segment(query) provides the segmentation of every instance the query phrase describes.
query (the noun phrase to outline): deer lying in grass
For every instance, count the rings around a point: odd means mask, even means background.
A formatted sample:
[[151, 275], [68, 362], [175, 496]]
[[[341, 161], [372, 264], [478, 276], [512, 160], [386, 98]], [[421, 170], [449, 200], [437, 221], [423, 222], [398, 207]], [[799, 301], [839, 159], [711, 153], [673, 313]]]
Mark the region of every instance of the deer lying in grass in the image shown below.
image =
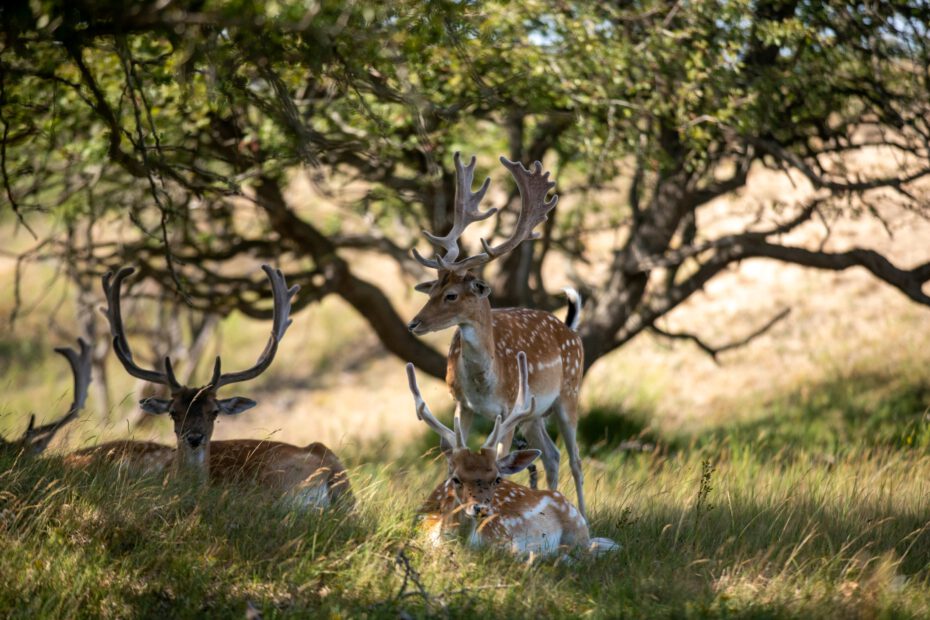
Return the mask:
[[79, 338], [78, 343], [79, 347], [78, 351], [63, 347], [54, 350], [66, 358], [71, 368], [74, 386], [74, 399], [66, 414], [54, 422], [37, 427], [35, 425], [35, 414], [31, 415], [27, 429], [21, 437], [12, 441], [7, 441], [0, 437], [0, 449], [6, 450], [27, 451], [33, 454], [39, 454], [45, 450], [59, 430], [77, 417], [78, 413], [83, 409], [86, 400], [91, 377], [91, 349], [85, 341]]
[[415, 401], [417, 416], [441, 436], [449, 467], [450, 476], [433, 491], [420, 511], [431, 540], [437, 542], [453, 532], [465, 535], [470, 545], [498, 547], [522, 554], [552, 555], [577, 546], [599, 552], [616, 549], [617, 545], [608, 539], [591, 539], [585, 517], [558, 491], [531, 489], [502, 478], [526, 468], [541, 453], [535, 449], [510, 452], [504, 449], [504, 440], [515, 426], [531, 418], [535, 412], [535, 399], [529, 396], [527, 360], [522, 350], [517, 356], [518, 392], [515, 404], [507, 417], [498, 416], [491, 433], [478, 452], [469, 451], [457, 415], [452, 431], [433, 416], [420, 393], [413, 365], [407, 364], [409, 387]]
[[131, 376], [171, 387], [171, 399], [147, 398], [140, 402], [144, 411], [151, 414], [170, 414], [178, 441], [176, 449], [150, 442], [116, 441], [78, 451], [68, 457], [67, 462], [74, 467], [98, 461], [113, 462], [144, 473], [163, 473], [171, 467], [214, 481], [224, 482], [253, 479], [262, 485], [290, 496], [304, 505], [328, 505], [342, 496], [351, 497], [344, 468], [337, 457], [324, 445], [317, 443], [302, 447], [271, 441], [247, 440], [211, 441], [216, 418], [220, 415], [234, 415], [254, 407], [257, 402], [241, 397], [219, 399], [216, 392], [223, 386], [257, 377], [269, 367], [288, 326], [291, 301], [300, 287], [288, 288], [282, 272], [263, 264], [263, 269], [271, 282], [274, 304], [272, 330], [268, 343], [255, 365], [244, 371], [222, 375], [220, 357], [216, 359], [212, 379], [207, 385], [197, 388], [183, 386], [176, 379], [169, 359], [165, 359], [165, 372], [142, 369], [134, 363], [122, 323], [120, 297], [122, 281], [134, 271], [123, 267], [114, 277], [109, 273], [104, 276], [103, 285], [108, 303], [106, 313], [110, 326], [116, 355]]
[[[336, 455], [323, 444], [316, 442], [304, 447], [273, 441], [244, 439], [212, 441], [208, 461], [208, 475], [211, 483], [224, 484], [254, 481], [271, 493], [280, 495], [303, 507], [327, 508], [339, 502], [349, 508], [355, 504], [345, 468]], [[154, 442], [119, 440], [76, 451], [65, 458], [66, 465], [81, 468], [100, 463], [112, 464], [142, 475], [162, 475], [170, 472], [175, 464], [177, 449]]]
[[[489, 186], [488, 178], [476, 193], [472, 192], [475, 158], [466, 167], [461, 164], [460, 154], [455, 153], [456, 187], [453, 227], [447, 235], [440, 237], [424, 231], [426, 238], [445, 253], [428, 260], [414, 250], [414, 256], [421, 264], [437, 270], [438, 279], [417, 285], [416, 290], [429, 293], [429, 300], [407, 327], [416, 335], [458, 326], [449, 350], [446, 380], [457, 402], [457, 413], [463, 435], [467, 438], [475, 412], [488, 418], [505, 417], [514, 405], [518, 389], [515, 358], [518, 351], [525, 351], [529, 365], [529, 393], [536, 401], [540, 414], [523, 419], [521, 429], [531, 446], [541, 451], [549, 489], [558, 487], [560, 453], [545, 429], [545, 418], [552, 412], [566, 445], [581, 514], [586, 515], [581, 462], [576, 437], [579, 392], [583, 375], [583, 351], [581, 339], [576, 332], [581, 305], [580, 298], [572, 289], [566, 289], [572, 303], [565, 324], [549, 312], [522, 308], [492, 309], [489, 302], [490, 286], [470, 271], [511, 251], [523, 241], [537, 238], [534, 228], [547, 219], [547, 214], [558, 203], [558, 197], [545, 198], [554, 185], [537, 161], [532, 173], [521, 164], [502, 157], [501, 162], [511, 173], [521, 193], [521, 209], [513, 232], [507, 240], [493, 247], [482, 238], [483, 253], [459, 260], [459, 239], [469, 224], [486, 219], [495, 213], [496, 209], [480, 212], [479, 205]], [[502, 440], [505, 452], [509, 451], [515, 426], [511, 425]]]
[[271, 282], [274, 303], [272, 329], [267, 345], [255, 364], [244, 371], [232, 373], [221, 373], [221, 359], [217, 356], [211, 381], [202, 387], [181, 386], [174, 375], [170, 359], [166, 357], [163, 372], [141, 368], [135, 364], [123, 326], [120, 304], [122, 281], [135, 271], [131, 268], [120, 269], [115, 276], [108, 272], [103, 278], [103, 286], [107, 301], [106, 315], [109, 322], [115, 354], [130, 375], [150, 382], [168, 386], [172, 395], [169, 399], [147, 398], [139, 402], [143, 411], [150, 414], [170, 414], [177, 439], [175, 462], [177, 469], [197, 474], [206, 480], [209, 470], [211, 442], [215, 421], [219, 415], [236, 415], [255, 406], [255, 401], [244, 397], [218, 398], [217, 392], [226, 385], [253, 379], [263, 373], [272, 363], [280, 342], [291, 322], [289, 316], [291, 301], [300, 287], [288, 288], [282, 272], [264, 264], [262, 268]]

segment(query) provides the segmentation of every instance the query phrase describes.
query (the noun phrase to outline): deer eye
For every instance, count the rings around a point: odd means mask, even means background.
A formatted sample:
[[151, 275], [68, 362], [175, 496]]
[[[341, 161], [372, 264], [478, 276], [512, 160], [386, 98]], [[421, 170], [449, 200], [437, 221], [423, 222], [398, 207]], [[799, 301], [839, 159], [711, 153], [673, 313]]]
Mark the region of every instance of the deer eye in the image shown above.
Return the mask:
[[500, 484], [502, 480], [500, 476], [497, 476], [494, 482], [494, 484]]
[[444, 298], [446, 302], [452, 302], [456, 301], [458, 297], [458, 293], [447, 293]]
[[457, 477], [453, 477], [452, 480], [453, 484], [457, 486], [461, 486], [462, 484], [461, 480]]

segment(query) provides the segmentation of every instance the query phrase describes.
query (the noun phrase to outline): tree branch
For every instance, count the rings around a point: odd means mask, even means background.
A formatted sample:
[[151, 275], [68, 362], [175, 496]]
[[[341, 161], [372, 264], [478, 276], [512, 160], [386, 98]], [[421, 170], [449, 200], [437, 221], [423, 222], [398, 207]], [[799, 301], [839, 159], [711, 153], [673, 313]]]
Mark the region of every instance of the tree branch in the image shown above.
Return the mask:
[[930, 296], [923, 292], [923, 287], [930, 278], [930, 266], [924, 264], [909, 270], [902, 269], [896, 266], [881, 254], [873, 250], [858, 248], [838, 253], [814, 251], [799, 247], [778, 245], [764, 240], [754, 240], [734, 248], [738, 259], [763, 257], [819, 269], [839, 271], [858, 266], [866, 269], [875, 276], [898, 289], [912, 300], [924, 305], [930, 306]]
[[690, 340], [711, 357], [715, 364], [720, 364], [718, 357], [721, 353], [745, 346], [753, 340], [767, 332], [776, 324], [788, 316], [791, 312], [791, 308], [785, 308], [777, 314], [762, 326], [741, 339], [718, 346], [709, 345], [697, 335], [686, 332], [669, 332], [653, 324], [649, 329], [664, 338]]

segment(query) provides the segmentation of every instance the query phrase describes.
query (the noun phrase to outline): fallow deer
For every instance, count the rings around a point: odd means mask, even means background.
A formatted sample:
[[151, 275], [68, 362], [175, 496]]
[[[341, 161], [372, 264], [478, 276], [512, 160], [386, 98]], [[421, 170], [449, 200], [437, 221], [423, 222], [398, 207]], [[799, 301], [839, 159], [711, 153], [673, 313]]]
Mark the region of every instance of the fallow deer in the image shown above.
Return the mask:
[[83, 409], [88, 393], [88, 387], [91, 380], [92, 352], [90, 347], [83, 339], [78, 338], [79, 351], [67, 347], [56, 348], [55, 351], [66, 358], [72, 370], [74, 397], [67, 413], [56, 421], [37, 427], [35, 425], [35, 414], [31, 415], [27, 429], [20, 438], [12, 441], [7, 441], [0, 437], [0, 449], [22, 451], [27, 451], [33, 454], [39, 454], [45, 450], [59, 430], [77, 417], [79, 412]]
[[219, 415], [235, 415], [256, 406], [256, 401], [244, 397], [218, 398], [217, 391], [227, 385], [252, 379], [264, 372], [272, 363], [280, 342], [291, 322], [289, 315], [292, 298], [299, 289], [299, 285], [288, 289], [283, 273], [266, 265], [261, 266], [270, 280], [273, 296], [273, 312], [272, 329], [267, 345], [253, 366], [243, 371], [232, 373], [221, 373], [221, 359], [217, 356], [211, 381], [203, 387], [189, 387], [180, 384], [174, 375], [170, 358], [165, 358], [165, 372], [144, 369], [135, 364], [123, 327], [120, 303], [122, 281], [135, 271], [131, 268], [122, 268], [114, 275], [108, 272], [103, 278], [103, 286], [107, 301], [106, 315], [109, 322], [114, 351], [125, 369], [132, 376], [154, 383], [169, 386], [171, 399], [150, 397], [139, 401], [143, 411], [150, 414], [169, 414], [172, 419], [177, 440], [176, 466], [179, 470], [195, 472], [206, 480], [209, 472], [211, 440], [216, 419]]
[[532, 418], [535, 413], [535, 399], [529, 396], [527, 358], [523, 352], [517, 354], [518, 395], [508, 417], [497, 416], [493, 430], [478, 452], [468, 450], [458, 416], [451, 430], [436, 419], [421, 396], [412, 363], [407, 365], [409, 387], [414, 399], [418, 418], [439, 434], [447, 448], [444, 453], [449, 464], [450, 476], [433, 491], [420, 511], [431, 540], [437, 543], [449, 533], [463, 533], [471, 546], [501, 546], [517, 553], [553, 554], [574, 546], [603, 552], [617, 547], [610, 539], [591, 539], [585, 517], [559, 491], [531, 489], [502, 478], [527, 467], [541, 452], [535, 449], [511, 452], [503, 447], [505, 439], [520, 424]]
[[[429, 293], [429, 300], [408, 325], [411, 332], [418, 335], [457, 326], [448, 355], [446, 380], [457, 402], [456, 414], [466, 439], [475, 413], [491, 419], [506, 415], [513, 407], [518, 389], [515, 359], [518, 351], [525, 351], [529, 365], [529, 389], [540, 414], [521, 421], [521, 429], [531, 446], [541, 451], [549, 489], [557, 489], [560, 454], [545, 428], [545, 417], [553, 413], [566, 446], [581, 513], [586, 516], [581, 462], [577, 444], [578, 398], [584, 369], [582, 341], [576, 332], [581, 306], [579, 294], [566, 288], [571, 304], [565, 324], [549, 312], [522, 308], [492, 309], [489, 300], [490, 286], [471, 271], [507, 253], [525, 240], [539, 237], [533, 230], [558, 203], [558, 195], [546, 198], [555, 185], [537, 161], [532, 173], [520, 163], [499, 158], [515, 180], [521, 195], [521, 207], [514, 230], [509, 238], [494, 247], [481, 238], [484, 252], [459, 260], [459, 239], [468, 225], [496, 214], [496, 207], [481, 213], [479, 206], [490, 184], [487, 178], [477, 192], [472, 192], [475, 158], [464, 167], [459, 152], [454, 157], [456, 170], [456, 188], [453, 226], [447, 235], [440, 237], [424, 231], [426, 238], [445, 254], [426, 259], [414, 249], [414, 256], [423, 265], [437, 270], [439, 279], [417, 285], [416, 290]], [[515, 426], [502, 439], [505, 451], [509, 451]]]
[[[273, 494], [282, 496], [302, 507], [326, 508], [339, 502], [350, 508], [354, 502], [345, 468], [336, 455], [324, 445], [316, 442], [304, 447], [273, 441], [243, 439], [239, 440], [219, 440], [210, 442], [208, 471], [210, 483], [226, 484], [253, 481]], [[118, 466], [142, 475], [162, 475], [169, 472], [175, 462], [177, 449], [153, 442], [120, 440], [105, 443], [76, 451], [65, 458], [65, 464], [78, 469], [102, 463]]]
[[164, 373], [139, 368], [133, 361], [122, 324], [120, 294], [122, 281], [134, 271], [129, 268], [121, 269], [111, 281], [111, 274], [105, 275], [103, 282], [108, 304], [106, 312], [114, 341], [114, 350], [129, 374], [148, 381], [169, 385], [172, 399], [147, 398], [139, 402], [145, 412], [154, 414], [169, 413], [173, 420], [177, 439], [177, 449], [152, 442], [126, 440], [114, 441], [80, 450], [66, 457], [66, 463], [74, 467], [82, 467], [95, 462], [113, 463], [143, 474], [162, 474], [173, 468], [193, 471], [213, 482], [225, 483], [253, 480], [271, 492], [281, 494], [304, 506], [326, 507], [340, 500], [350, 505], [353, 501], [344, 467], [335, 454], [321, 443], [300, 447], [280, 442], [245, 439], [239, 440], [211, 441], [214, 423], [218, 415], [232, 415], [255, 406], [255, 401], [240, 397], [218, 399], [215, 392], [224, 385], [254, 378], [270, 366], [280, 341], [291, 322], [289, 318], [291, 300], [298, 290], [297, 286], [288, 289], [282, 272], [263, 264], [263, 269], [271, 282], [274, 304], [272, 332], [264, 351], [252, 368], [237, 373], [221, 374], [221, 360], [217, 357], [211, 382], [200, 389], [180, 385], [174, 376], [170, 360], [166, 358]]

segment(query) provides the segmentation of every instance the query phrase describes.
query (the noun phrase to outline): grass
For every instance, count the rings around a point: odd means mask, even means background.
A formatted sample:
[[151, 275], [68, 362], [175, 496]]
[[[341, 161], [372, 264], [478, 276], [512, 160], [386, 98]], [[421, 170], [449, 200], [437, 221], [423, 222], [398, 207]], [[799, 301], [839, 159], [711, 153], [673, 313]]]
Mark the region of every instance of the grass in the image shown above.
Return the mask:
[[[241, 616], [249, 602], [270, 617], [521, 617], [926, 617], [930, 612], [930, 459], [926, 447], [926, 424], [917, 424], [930, 402], [930, 391], [903, 379], [882, 389], [862, 376], [858, 381], [810, 386], [769, 403], [753, 422], [684, 439], [671, 438], [652, 452], [623, 452], [602, 446], [586, 459], [593, 533], [617, 539], [623, 549], [607, 558], [528, 562], [499, 553], [473, 551], [452, 543], [439, 551], [426, 548], [413, 525], [414, 509], [441, 475], [442, 464], [422, 457], [423, 442], [386, 463], [374, 451], [353, 454], [352, 481], [362, 509], [356, 514], [294, 512], [273, 503], [253, 488], [189, 490], [173, 480], [136, 479], [105, 468], [71, 473], [55, 457], [28, 459], [8, 453], [0, 457], [0, 615], [12, 617], [146, 617]], [[823, 439], [829, 433], [852, 440], [842, 451]]]
[[[452, 544], [438, 551], [427, 548], [413, 524], [414, 509], [443, 474], [443, 464], [422, 455], [436, 444], [413, 420], [400, 362], [383, 357], [357, 316], [332, 300], [297, 316], [274, 368], [256, 383], [260, 405], [249, 419], [273, 428], [290, 424], [281, 439], [294, 442], [295, 427], [318, 439], [324, 421], [335, 419], [340, 427], [370, 426], [384, 436], [331, 444], [351, 467], [351, 480], [361, 507], [358, 513], [304, 514], [275, 504], [254, 487], [187, 489], [179, 481], [135, 478], [104, 468], [73, 473], [53, 454], [38, 460], [0, 452], [0, 618], [242, 617], [249, 602], [267, 617], [376, 618], [419, 617], [802, 617], [930, 617], [930, 399], [925, 314], [882, 304], [885, 327], [858, 317], [873, 329], [855, 341], [838, 327], [841, 344], [853, 350], [792, 357], [780, 350], [790, 339], [731, 356], [722, 369], [681, 354], [687, 347], [652, 351], [640, 343], [603, 362], [586, 382], [584, 414], [579, 426], [593, 534], [617, 539], [623, 549], [610, 557], [562, 562], [520, 559]], [[70, 403], [70, 376], [50, 347], [69, 343], [72, 312], [58, 285], [30, 287], [31, 312], [22, 315], [15, 332], [0, 333], [0, 434], [19, 435], [29, 410], [51, 419]], [[252, 362], [267, 336], [267, 324], [234, 317], [222, 326], [224, 363], [235, 368]], [[134, 386], [110, 356], [111, 399], [124, 415], [135, 410]], [[92, 393], [87, 415], [75, 425], [67, 447], [98, 436], [100, 417]], [[424, 379], [428, 401], [438, 413], [449, 406], [444, 389]], [[754, 382], [725, 381], [749, 368], [777, 387], [763, 392]], [[0, 315], [9, 314], [12, 279], [0, 282]], [[792, 318], [797, 329], [829, 323], [816, 301], [815, 323]], [[290, 393], [319, 395], [312, 402], [275, 400]], [[105, 436], [126, 436], [126, 425], [116, 422], [102, 431]], [[705, 398], [713, 382], [736, 398]], [[792, 346], [817, 350], [821, 341], [796, 338]], [[561, 489], [572, 489], [567, 460], [563, 457]], [[417, 298], [397, 300], [409, 315]], [[158, 428], [163, 441], [171, 438], [167, 423]], [[400, 429], [404, 423], [418, 434], [407, 438]], [[476, 424], [473, 440], [489, 429]], [[394, 417], [374, 413], [395, 408]]]

